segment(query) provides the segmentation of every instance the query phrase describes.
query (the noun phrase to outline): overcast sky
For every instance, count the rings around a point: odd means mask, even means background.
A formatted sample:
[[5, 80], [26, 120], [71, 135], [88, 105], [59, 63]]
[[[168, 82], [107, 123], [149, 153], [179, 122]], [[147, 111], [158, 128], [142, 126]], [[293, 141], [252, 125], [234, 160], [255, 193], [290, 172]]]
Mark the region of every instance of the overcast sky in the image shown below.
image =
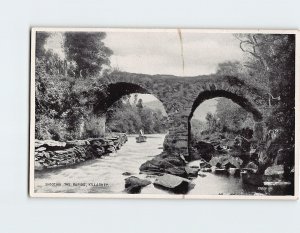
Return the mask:
[[[239, 60], [243, 60], [243, 54], [239, 47], [239, 41], [231, 34], [224, 33], [214, 34], [203, 33], [181, 30], [182, 47], [180, 43], [180, 37], [178, 31], [174, 30], [175, 31], [155, 32], [136, 31], [132, 32], [107, 32], [107, 36], [104, 41], [106, 45], [113, 50], [113, 54], [111, 58], [111, 66], [120, 70], [129, 72], [149, 74], [168, 74], [182, 76], [193, 76], [205, 74], [210, 74], [215, 72], [219, 63], [227, 61]], [[46, 49], [51, 49], [62, 57], [64, 57], [62, 46], [63, 36], [61, 33], [55, 33], [48, 40], [45, 46]], [[195, 116], [203, 121], [207, 113], [215, 111], [216, 100], [211, 100], [202, 104], [200, 109], [195, 111]], [[141, 95], [144, 102], [156, 100], [155, 96], [149, 95]], [[183, 60], [184, 62], [184, 70], [183, 67]]]
[[231, 34], [208, 34], [193, 32], [194, 33], [182, 31], [182, 44], [184, 63], [184, 71], [182, 67], [182, 62], [180, 38], [178, 33], [175, 29], [174, 32], [108, 32], [105, 41], [106, 45], [115, 52], [111, 59], [111, 65], [118, 68], [123, 71], [151, 74], [171, 74], [176, 75], [191, 76], [203, 74], [210, 74], [215, 72], [217, 67], [218, 63], [230, 60], [241, 60], [243, 55], [240, 49], [238, 40]]
[[[187, 32], [181, 29], [182, 41], [182, 48], [180, 42], [180, 38], [177, 30], [164, 32], [146, 32], [142, 31], [126, 32], [107, 32], [107, 36], [104, 41], [107, 46], [112, 49], [114, 53], [111, 58], [111, 66], [119, 68], [122, 71], [150, 74], [168, 74], [184, 76], [191, 76], [214, 73], [219, 63], [230, 60], [242, 60], [243, 54], [239, 47], [237, 39], [231, 34], [220, 33], [218, 34], [213, 34], [194, 32]], [[55, 33], [48, 41], [45, 47], [48, 49], [52, 49], [63, 57], [62, 43], [63, 37], [61, 33]], [[184, 71], [182, 64], [184, 59]]]

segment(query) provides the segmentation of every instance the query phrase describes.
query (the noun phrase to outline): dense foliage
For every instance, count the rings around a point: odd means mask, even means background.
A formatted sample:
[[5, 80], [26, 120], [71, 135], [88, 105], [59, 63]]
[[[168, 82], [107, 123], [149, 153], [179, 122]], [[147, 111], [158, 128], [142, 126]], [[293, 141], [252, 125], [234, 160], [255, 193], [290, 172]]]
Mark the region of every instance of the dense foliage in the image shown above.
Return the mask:
[[[51, 33], [37, 32], [36, 37], [35, 98], [35, 118], [36, 122], [35, 127], [36, 138], [41, 139], [68, 140], [102, 136], [105, 132], [105, 112], [100, 113], [95, 110], [95, 106], [102, 101], [106, 94], [104, 90], [105, 84], [103, 77], [110, 74], [107, 72], [102, 72], [105, 65], [109, 65], [109, 56], [113, 53], [110, 49], [106, 47], [102, 41], [105, 37], [105, 33], [80, 33], [68, 32], [64, 34], [63, 48], [66, 55], [66, 59], [62, 58], [51, 50], [46, 50], [45, 45], [48, 39], [52, 36]], [[142, 102], [135, 103], [137, 106], [129, 104], [126, 95], [122, 100], [118, 101], [109, 109], [107, 130], [120, 132], [137, 133], [141, 128], [147, 133], [156, 133], [165, 132], [165, 118], [160, 111], [152, 110], [142, 106]]]
[[144, 133], [150, 134], [153, 133], [166, 133], [167, 129], [167, 117], [162, 114], [161, 110], [151, 109], [147, 107], [143, 106], [142, 99], [139, 99], [137, 103], [136, 102], [130, 103], [129, 96], [124, 96], [121, 100], [117, 101], [108, 111], [106, 124], [107, 130], [115, 132], [137, 133], [142, 129]]
[[[240, 49], [244, 52], [246, 59], [240, 62], [234, 61], [230, 61], [219, 64], [217, 71], [217, 75], [229, 75], [234, 76], [245, 82], [248, 86], [256, 88], [260, 94], [260, 98], [254, 101], [264, 116], [262, 123], [264, 127], [264, 137], [260, 143], [264, 143], [266, 155], [273, 158], [277, 156], [277, 152], [268, 152], [268, 144], [270, 147], [270, 134], [276, 132], [276, 148], [285, 151], [289, 151], [289, 159], [285, 159], [291, 162], [294, 155], [295, 121], [295, 35], [289, 34], [238, 34], [234, 36], [240, 41]], [[205, 122], [198, 121], [193, 118], [191, 123], [193, 136], [193, 141], [202, 140], [209, 135], [213, 135], [214, 132], [220, 132], [224, 134], [242, 135], [250, 131], [248, 129], [254, 129], [254, 123], [251, 115], [231, 101], [220, 98], [215, 113], [208, 113]], [[267, 164], [271, 161], [264, 161], [263, 163]]]
[[205, 122], [197, 119], [192, 119], [191, 124], [192, 134], [195, 141], [202, 140], [214, 132], [235, 135], [244, 135], [244, 131], [249, 129], [253, 129], [255, 123], [251, 114], [241, 107], [230, 100], [225, 98], [218, 98], [218, 100], [215, 113], [208, 112], [205, 118]]

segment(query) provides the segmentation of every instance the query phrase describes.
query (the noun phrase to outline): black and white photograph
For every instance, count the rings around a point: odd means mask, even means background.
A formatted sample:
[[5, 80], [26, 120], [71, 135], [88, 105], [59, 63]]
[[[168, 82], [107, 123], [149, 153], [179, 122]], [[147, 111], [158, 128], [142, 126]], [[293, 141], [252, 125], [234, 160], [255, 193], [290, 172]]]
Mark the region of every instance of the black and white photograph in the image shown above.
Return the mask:
[[295, 146], [296, 47], [297, 31], [289, 30], [211, 30], [187, 29], [47, 28], [31, 28], [30, 170], [30, 196], [35, 197], [151, 198], [197, 199], [298, 199], [298, 167]]

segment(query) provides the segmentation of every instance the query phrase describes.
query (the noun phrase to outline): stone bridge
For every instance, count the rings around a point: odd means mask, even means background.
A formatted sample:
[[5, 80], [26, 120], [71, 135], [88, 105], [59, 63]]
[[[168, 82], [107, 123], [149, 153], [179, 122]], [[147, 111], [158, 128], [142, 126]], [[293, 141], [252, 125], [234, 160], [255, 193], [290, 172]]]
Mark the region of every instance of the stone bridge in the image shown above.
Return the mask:
[[135, 93], [148, 94], [152, 94], [163, 103], [169, 118], [169, 132], [164, 141], [164, 150], [171, 153], [181, 154], [188, 159], [189, 155], [190, 125], [190, 121], [196, 108], [204, 101], [210, 99], [218, 97], [224, 97], [230, 99], [252, 114], [256, 124], [254, 132], [262, 130], [262, 121], [263, 117], [258, 107], [262, 95], [259, 90], [246, 84], [241, 80], [235, 77], [229, 76], [219, 76], [213, 75], [189, 77], [180, 77], [168, 75], [151, 75], [128, 73], [118, 72], [114, 72], [104, 79], [105, 83], [105, 97], [100, 100], [95, 107], [96, 111], [105, 112], [114, 102], [118, 100], [124, 95]]

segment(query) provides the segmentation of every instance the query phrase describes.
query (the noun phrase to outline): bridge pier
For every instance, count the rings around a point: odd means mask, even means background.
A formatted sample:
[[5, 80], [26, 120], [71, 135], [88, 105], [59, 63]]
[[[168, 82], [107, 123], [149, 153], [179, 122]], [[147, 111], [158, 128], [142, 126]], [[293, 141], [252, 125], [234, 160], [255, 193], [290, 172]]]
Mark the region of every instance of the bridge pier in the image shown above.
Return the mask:
[[189, 154], [188, 147], [189, 133], [189, 129], [188, 125], [189, 123], [189, 119], [190, 109], [186, 109], [184, 110], [169, 114], [169, 124], [170, 126], [168, 135], [166, 135], [164, 142], [164, 150], [172, 155], [180, 155], [186, 157], [184, 158], [188, 158]]

